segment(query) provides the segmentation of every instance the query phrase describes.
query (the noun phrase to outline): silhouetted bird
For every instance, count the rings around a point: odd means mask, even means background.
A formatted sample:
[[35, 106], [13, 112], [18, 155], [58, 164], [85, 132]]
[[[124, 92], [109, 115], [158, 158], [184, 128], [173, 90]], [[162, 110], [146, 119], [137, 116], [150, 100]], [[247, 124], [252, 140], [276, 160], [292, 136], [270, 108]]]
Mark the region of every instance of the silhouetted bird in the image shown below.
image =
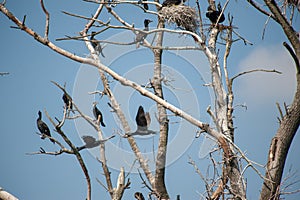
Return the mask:
[[98, 56], [100, 53], [102, 57], [105, 57], [103, 53], [103, 50], [101, 45], [99, 41], [97, 41], [94, 37], [96, 33], [96, 32], [93, 31], [91, 35], [90, 40], [91, 44], [95, 50]]
[[[211, 5], [207, 8], [206, 17], [209, 18], [212, 23], [217, 23], [218, 18], [219, 18], [218, 24], [219, 23], [220, 23], [224, 22], [225, 18], [224, 13], [223, 14], [222, 12], [222, 8], [220, 3], [218, 3], [218, 10], [214, 10]], [[221, 13], [222, 13], [221, 17], [220, 15]], [[219, 17], [220, 16], [220, 18]]]
[[[142, 32], [138, 32], [137, 36], [136, 34], [136, 38], [135, 42], [137, 43], [136, 48], [139, 48], [140, 43], [142, 44], [144, 39], [147, 37], [147, 34]], [[144, 22], [144, 31], [149, 31], [149, 24], [153, 21], [149, 19], [145, 19]]]
[[98, 102], [94, 102], [93, 105], [93, 112], [95, 119], [96, 117], [97, 122], [101, 122], [100, 123], [104, 128], [105, 126], [105, 125], [103, 121], [103, 116], [100, 110], [96, 107], [97, 103]]
[[[39, 130], [42, 135], [41, 134], [41, 139], [45, 139], [47, 137], [44, 135], [50, 136], [48, 137], [52, 137], [51, 136], [50, 130], [46, 123], [42, 121], [42, 115], [41, 111], [38, 111], [38, 113], [37, 126]], [[52, 139], [50, 139], [51, 141], [51, 142], [55, 143], [56, 142]]]
[[114, 135], [111, 136], [105, 139], [101, 140], [96, 140], [94, 137], [90, 136], [82, 136], [83, 141], [84, 139], [85, 145], [81, 146], [82, 147], [77, 147], [78, 152], [79, 151], [86, 148], [93, 148], [99, 146], [99, 145], [104, 143], [110, 139], [116, 136]]
[[145, 199], [142, 193], [138, 192], [137, 191], [134, 195], [134, 197], [138, 200], [145, 200]]
[[69, 110], [70, 110], [74, 113], [75, 113], [73, 109], [72, 98], [66, 93], [64, 93], [62, 97], [63, 100], [68, 111]]
[[182, 1], [180, 0], [165, 0], [162, 5], [162, 7], [169, 7], [174, 5], [178, 5], [181, 4]]
[[149, 9], [149, 7], [147, 3], [143, 3], [148, 0], [139, 0], [138, 3], [139, 4], [143, 4], [144, 9], [147, 10]]
[[150, 130], [148, 130], [148, 128], [150, 124], [151, 120], [150, 118], [150, 114], [148, 113], [149, 112], [145, 113], [143, 107], [141, 106], [139, 106], [137, 114], [135, 119], [136, 121], [137, 126], [137, 130], [136, 131], [132, 133], [126, 134], [126, 136], [139, 135], [147, 135], [154, 134], [157, 132]]

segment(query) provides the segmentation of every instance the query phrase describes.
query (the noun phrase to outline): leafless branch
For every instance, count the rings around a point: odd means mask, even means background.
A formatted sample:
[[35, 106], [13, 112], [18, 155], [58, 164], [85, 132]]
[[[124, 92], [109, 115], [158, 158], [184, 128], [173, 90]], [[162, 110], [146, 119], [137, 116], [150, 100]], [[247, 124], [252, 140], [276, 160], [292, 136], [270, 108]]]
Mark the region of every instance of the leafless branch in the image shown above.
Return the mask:
[[281, 120], [284, 116], [280, 106], [278, 102], [276, 102], [276, 105], [278, 109], [280, 116]]
[[102, 183], [97, 177], [96, 180], [107, 192], [110, 192], [108, 188], [106, 187], [104, 183]]
[[44, 13], [45, 13], [46, 17], [45, 28], [45, 33], [44, 37], [46, 41], [47, 40], [48, 42], [49, 27], [50, 15], [48, 11], [46, 9], [44, 5], [44, 4], [43, 0], [40, 0], [40, 3]]
[[236, 34], [238, 37], [239, 39], [240, 37], [241, 41], [242, 39], [245, 45], [250, 44], [248, 45], [252, 45], [254, 44], [242, 36], [236, 31], [233, 29], [232, 28], [232, 32]]
[[201, 14], [201, 8], [199, 2], [199, 0], [196, 0], [197, 9], [198, 9], [199, 22], [200, 34], [203, 41], [204, 41], [206, 40], [203, 27], [202, 15]]
[[[56, 125], [52, 118], [49, 115], [47, 111], [45, 111], [45, 113], [49, 120], [55, 127], [55, 128], [57, 132], [64, 140], [67, 143], [74, 153], [84, 173], [87, 183], [87, 200], [91, 200], [91, 183], [89, 174], [86, 166], [83, 160], [81, 155], [74, 144], [68, 138], [61, 129], [63, 123], [60, 123]], [[64, 120], [66, 117], [67, 113], [65, 110], [63, 118]], [[65, 90], [61, 86], [57, 84], [57, 85], [59, 88]], [[54, 82], [53, 82], [54, 84], [56, 83]], [[63, 119], [62, 121], [64, 121]]]
[[[137, 1], [125, 1], [121, 0], [123, 1], [115, 1], [114, 4], [132, 4], [137, 5], [140, 3]], [[112, 3], [109, 2], [102, 2], [104, 1], [100, 2], [95, 0], [83, 0], [83, 1], [95, 3], [99, 4], [103, 4], [108, 5]], [[161, 7], [161, 4], [158, 3], [154, 1], [145, 1], [142, 3], [145, 3], [155, 5]]]
[[286, 47], [286, 48], [292, 57], [295, 63], [298, 75], [300, 72], [300, 65], [299, 60], [296, 55], [295, 53], [289, 44], [285, 42], [283, 42], [283, 46]]
[[262, 40], [264, 40], [265, 33], [267, 25], [268, 25], [270, 19], [270, 15], [266, 20], [264, 26], [262, 34]]
[[194, 160], [193, 161], [191, 157], [189, 157], [189, 159], [188, 163], [193, 166], [193, 167], [196, 172], [204, 182], [205, 184], [207, 194], [210, 195], [210, 188], [209, 184], [210, 185], [207, 181], [205, 177], [203, 175], [200, 170], [197, 166]]
[[231, 78], [232, 81], [237, 78], [243, 75], [255, 72], [269, 72], [274, 73], [281, 74], [283, 73], [274, 69], [273, 70], [261, 69], [252, 69], [254, 70], [250, 70], [248, 71], [242, 72], [236, 75]]
[[261, 7], [263, 6], [258, 5], [258, 3], [256, 1], [252, 0], [247, 0], [247, 2], [248, 2], [256, 9], [267, 16], [271, 17], [275, 20], [276, 20], [274, 16], [269, 12], [268, 12]]

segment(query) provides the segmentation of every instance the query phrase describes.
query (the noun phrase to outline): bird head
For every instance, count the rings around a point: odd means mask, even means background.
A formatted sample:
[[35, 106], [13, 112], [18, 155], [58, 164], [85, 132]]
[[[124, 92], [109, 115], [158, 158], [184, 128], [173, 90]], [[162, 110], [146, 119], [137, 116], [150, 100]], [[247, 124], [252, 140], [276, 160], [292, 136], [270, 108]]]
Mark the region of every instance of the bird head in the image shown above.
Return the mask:
[[93, 101], [93, 106], [95, 106], [99, 103], [95, 101], [94, 103]]
[[207, 9], [207, 13], [212, 13], [212, 12], [216, 10], [214, 9], [213, 8], [210, 4]]
[[220, 1], [217, 6], [219, 12], [220, 11], [221, 13], [222, 8], [221, 3], [220, 5]]
[[149, 19], [145, 19], [144, 22], [144, 26], [147, 27], [148, 27], [148, 26], [152, 21], [153, 23], [153, 21]]

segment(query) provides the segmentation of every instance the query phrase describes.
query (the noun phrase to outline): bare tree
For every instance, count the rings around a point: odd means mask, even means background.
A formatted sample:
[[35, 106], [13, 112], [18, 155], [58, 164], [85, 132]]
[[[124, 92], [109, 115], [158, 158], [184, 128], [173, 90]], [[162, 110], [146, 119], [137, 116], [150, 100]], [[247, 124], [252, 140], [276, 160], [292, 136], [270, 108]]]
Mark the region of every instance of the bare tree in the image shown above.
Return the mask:
[[[0, 11], [21, 30], [53, 51], [77, 62], [87, 64], [98, 69], [99, 74], [104, 90], [100, 93], [108, 97], [112, 110], [118, 118], [125, 133], [131, 132], [128, 122], [118, 101], [110, 87], [107, 75], [112, 77], [124, 86], [131, 87], [142, 95], [152, 100], [157, 106], [159, 129], [158, 151], [155, 157], [155, 171], [151, 171], [146, 158], [142, 154], [134, 137], [129, 134], [122, 135], [128, 142], [147, 180], [140, 174], [143, 183], [150, 191], [150, 196], [159, 199], [170, 199], [165, 182], [168, 139], [170, 123], [167, 114], [167, 110], [182, 118], [199, 129], [199, 133], [205, 132], [215, 139], [219, 146], [218, 151], [222, 152], [221, 158], [214, 158], [213, 151], [209, 154], [215, 170], [214, 178], [209, 180], [204, 177], [192, 159], [188, 160], [204, 182], [206, 187], [206, 195], [208, 199], [230, 198], [235, 199], [246, 199], [246, 183], [244, 179], [244, 171], [251, 167], [264, 181], [261, 193], [261, 199], [278, 199], [280, 195], [280, 188], [284, 166], [289, 148], [300, 122], [300, 68], [299, 64], [300, 52], [299, 34], [292, 28], [294, 9], [299, 5], [292, 5], [293, 12], [285, 12], [288, 2], [281, 7], [274, 1], [264, 1], [269, 10], [265, 10], [254, 1], [247, 0], [254, 8], [273, 19], [281, 26], [291, 45], [283, 43], [295, 61], [297, 82], [297, 89], [292, 103], [289, 107], [284, 105], [285, 115], [278, 105], [281, 114], [280, 127], [271, 142], [265, 176], [256, 169], [256, 163], [249, 159], [235, 143], [234, 138], [235, 133], [233, 116], [234, 108], [234, 99], [233, 84], [235, 79], [245, 74], [260, 71], [274, 73], [281, 73], [276, 70], [255, 69], [232, 76], [228, 71], [227, 60], [231, 52], [232, 44], [237, 41], [232, 38], [234, 34], [246, 44], [251, 44], [234, 30], [232, 15], [227, 15], [229, 25], [221, 24], [224, 20], [228, 1], [222, 6], [215, 4], [215, 0], [208, 0], [209, 7], [207, 17], [212, 21], [206, 33], [203, 24], [199, 2], [196, 0], [196, 9], [176, 1], [167, 0], [163, 3], [158, 1], [127, 1], [83, 0], [99, 6], [92, 17], [82, 16], [75, 13], [63, 12], [77, 19], [84, 19], [88, 21], [78, 35], [57, 39], [61, 40], [71, 40], [84, 42], [90, 54], [88, 57], [81, 57], [57, 46], [54, 42], [49, 40], [50, 14], [42, 0], [40, 0], [41, 7], [46, 17], [44, 37], [26, 25], [26, 16], [20, 21], [5, 5], [5, 1], [0, 4]], [[215, 103], [207, 108], [207, 112], [214, 123], [203, 122], [165, 100], [163, 88], [162, 55], [165, 50], [190, 50], [201, 51], [208, 60], [211, 78], [209, 86], [213, 91]], [[74, 154], [80, 165], [87, 181], [87, 200], [91, 199], [91, 185], [89, 173], [80, 153], [82, 149], [100, 146], [100, 161], [104, 173], [106, 184], [99, 182], [109, 193], [112, 200], [122, 199], [124, 191], [130, 187], [130, 180], [125, 178], [124, 168], [120, 169], [116, 187], [113, 186], [105, 152], [105, 142], [111, 138], [104, 139], [99, 122], [99, 118], [95, 121], [81, 110], [71, 98], [76, 116], [70, 117], [68, 113], [69, 108], [65, 106], [62, 120], [57, 119], [57, 123], [47, 114], [55, 129], [71, 149], [65, 148], [58, 139], [47, 135], [61, 148], [57, 152], [47, 152], [43, 148], [31, 154], [40, 154], [59, 155], [63, 153]], [[139, 84], [122, 76], [101, 62], [100, 56], [106, 56], [101, 45], [106, 43], [117, 45], [136, 45], [150, 49], [153, 55], [153, 76], [150, 81], [151, 91]], [[69, 139], [62, 129], [66, 119], [72, 120], [76, 118], [83, 118], [97, 131], [99, 139], [85, 137], [85, 146], [77, 148]], [[156, 16], [157, 20], [156, 29], [149, 30], [147, 22], [144, 29], [137, 29], [132, 23], [125, 20], [114, 9], [112, 4], [129, 4], [137, 7], [150, 15]], [[95, 40], [96, 36], [110, 29], [117, 30], [130, 30], [137, 38], [129, 42], [105, 41]], [[192, 38], [195, 45], [191, 47], [183, 46], [163, 46], [164, 37], [166, 33], [185, 35]], [[106, 22], [99, 17], [103, 10], [107, 10], [110, 14], [120, 25], [115, 25], [110, 22]], [[223, 42], [224, 52], [223, 58], [219, 53], [218, 42]], [[96, 23], [101, 29], [97, 32], [88, 33]], [[67, 91], [57, 83], [53, 82], [63, 93], [68, 95]], [[154, 35], [154, 43], [147, 41], [147, 35]], [[140, 193], [136, 193], [135, 198], [142, 198]], [[178, 28], [173, 30], [170, 25], [174, 25]], [[289, 20], [286, 13], [290, 13]], [[149, 9], [148, 4], [154, 9]], [[223, 59], [223, 63], [219, 62]]]
[[[279, 118], [280, 125], [271, 142], [269, 150], [265, 176], [266, 178], [263, 184], [260, 199], [279, 199], [280, 195], [282, 179], [285, 163], [290, 146], [296, 133], [300, 123], [300, 79], [300, 52], [299, 33], [294, 29], [293, 24], [294, 11], [296, 7], [299, 11], [299, 2], [295, 1], [271, 1], [265, 0], [263, 3], [268, 7], [265, 9], [255, 2], [250, 0], [248, 2], [256, 9], [262, 13], [272, 18], [281, 28], [285, 34], [289, 42], [284, 42], [283, 44], [290, 54], [294, 61], [296, 69], [296, 89], [293, 100], [289, 107], [285, 104], [284, 105], [285, 114], [281, 109], [279, 105], [278, 106], [280, 113], [280, 120]], [[286, 12], [287, 7], [291, 12]]]

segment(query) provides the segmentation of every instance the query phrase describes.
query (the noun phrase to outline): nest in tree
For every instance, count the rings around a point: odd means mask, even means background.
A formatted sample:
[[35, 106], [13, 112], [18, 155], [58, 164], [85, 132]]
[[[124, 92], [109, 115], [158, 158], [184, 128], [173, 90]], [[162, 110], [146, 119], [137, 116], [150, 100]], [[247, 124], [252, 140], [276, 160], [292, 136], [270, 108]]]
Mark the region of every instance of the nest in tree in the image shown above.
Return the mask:
[[187, 31], [196, 32], [196, 30], [198, 26], [198, 17], [196, 13], [196, 10], [188, 6], [182, 5], [177, 5], [179, 6], [162, 7], [162, 8], [159, 12], [159, 13], [164, 21], [165, 20], [168, 24], [174, 23], [180, 28]]

